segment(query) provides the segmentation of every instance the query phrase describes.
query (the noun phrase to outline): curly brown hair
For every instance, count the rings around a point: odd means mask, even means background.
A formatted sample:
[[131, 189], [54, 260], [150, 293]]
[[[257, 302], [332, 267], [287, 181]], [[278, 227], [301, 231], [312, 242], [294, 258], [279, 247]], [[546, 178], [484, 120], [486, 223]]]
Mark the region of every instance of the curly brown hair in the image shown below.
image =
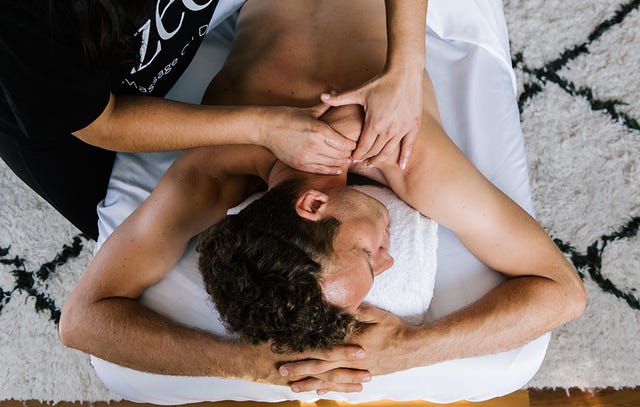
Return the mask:
[[286, 182], [275, 187], [237, 214], [228, 216], [202, 233], [198, 240], [199, 266], [207, 291], [211, 296], [228, 330], [236, 333], [255, 344], [270, 341], [275, 352], [301, 352], [311, 349], [325, 349], [343, 342], [348, 335], [358, 332], [363, 328], [354, 316], [327, 302], [324, 297], [320, 285], [323, 259], [331, 255], [334, 236], [341, 223], [335, 218], [314, 222], [301, 218], [296, 212], [294, 206], [299, 186], [297, 182]]

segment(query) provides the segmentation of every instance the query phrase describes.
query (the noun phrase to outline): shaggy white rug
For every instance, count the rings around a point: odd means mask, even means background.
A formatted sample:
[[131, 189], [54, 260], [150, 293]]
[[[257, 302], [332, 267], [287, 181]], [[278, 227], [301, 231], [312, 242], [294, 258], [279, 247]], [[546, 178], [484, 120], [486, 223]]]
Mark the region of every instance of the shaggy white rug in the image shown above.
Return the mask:
[[[580, 271], [588, 291], [590, 305], [582, 318], [555, 331], [545, 362], [530, 387], [619, 387], [640, 385], [640, 294], [640, 159], [640, 0], [556, 0], [505, 0], [505, 11], [510, 30], [513, 59], [519, 82], [519, 98], [536, 209], [541, 223]], [[93, 401], [118, 399], [104, 388], [91, 369], [87, 355], [63, 348], [58, 341], [56, 324], [61, 305], [91, 256], [93, 245], [46, 204], [25, 187], [0, 162], [0, 361], [0, 399], [78, 400]]]

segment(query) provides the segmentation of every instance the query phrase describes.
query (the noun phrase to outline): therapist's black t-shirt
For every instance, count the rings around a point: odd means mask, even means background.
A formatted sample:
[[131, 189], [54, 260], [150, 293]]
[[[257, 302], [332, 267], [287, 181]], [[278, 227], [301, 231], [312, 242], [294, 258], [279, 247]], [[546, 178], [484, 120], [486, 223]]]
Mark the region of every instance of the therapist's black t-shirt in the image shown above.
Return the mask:
[[[105, 108], [111, 91], [117, 94], [137, 94], [164, 96], [175, 83], [191, 61], [206, 32], [218, 0], [147, 0], [148, 17], [143, 19], [137, 32], [142, 40], [139, 62], [110, 69], [91, 69], [85, 65], [80, 49], [80, 42], [69, 10], [65, 10], [67, 0], [0, 0], [0, 132], [0, 136], [25, 137], [34, 141], [49, 141], [85, 127], [96, 119]], [[49, 5], [53, 3], [61, 9], [52, 14]]]

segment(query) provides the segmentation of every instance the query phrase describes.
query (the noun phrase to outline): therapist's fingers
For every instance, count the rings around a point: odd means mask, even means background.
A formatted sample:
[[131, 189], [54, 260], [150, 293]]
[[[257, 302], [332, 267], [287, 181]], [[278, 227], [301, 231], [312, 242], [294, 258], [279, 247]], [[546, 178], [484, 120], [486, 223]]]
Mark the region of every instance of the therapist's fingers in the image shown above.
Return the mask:
[[372, 124], [369, 116], [366, 116], [364, 126], [358, 141], [357, 147], [353, 153], [353, 158], [357, 160], [361, 160], [366, 159], [371, 157], [368, 153], [376, 141], [382, 129], [381, 127]]
[[320, 103], [320, 104], [307, 108], [307, 109], [311, 115], [313, 117], [317, 119], [321, 117], [327, 111], [332, 107], [331, 105], [324, 103]]
[[310, 130], [312, 134], [318, 135], [325, 144], [336, 150], [352, 152], [351, 151], [357, 147], [355, 141], [345, 137], [330, 126], [322, 121], [318, 120], [331, 106], [324, 104], [321, 104], [305, 109], [311, 117], [315, 118], [314, 124]]
[[314, 164], [310, 164], [305, 167], [303, 171], [324, 175], [338, 175], [343, 173], [344, 171], [342, 167], [343, 164], [337, 164], [341, 161], [337, 160], [334, 160], [334, 164], [330, 165]]
[[329, 93], [325, 93], [321, 94], [321, 100], [326, 104], [333, 106], [341, 106], [353, 104], [358, 104], [363, 105], [365, 97], [364, 90], [363, 88], [358, 88], [340, 93], [333, 91]]
[[323, 175], [339, 175], [344, 172], [342, 168], [338, 166], [327, 166], [316, 164], [310, 164], [300, 169], [303, 170], [301, 171]]
[[404, 170], [408, 164], [417, 136], [419, 128], [415, 130], [408, 133], [402, 140], [399, 161], [398, 163], [401, 169]]
[[397, 161], [399, 153], [399, 140], [392, 139], [388, 142], [378, 154], [368, 160], [368, 165], [373, 166], [377, 166], [386, 161], [392, 160]]
[[352, 152], [356, 147], [356, 142], [352, 140], [341, 135], [341, 134], [330, 128], [330, 131], [326, 131], [324, 135], [323, 140], [326, 145], [334, 150], [336, 150], [334, 155], [343, 154], [341, 155], [348, 154], [345, 156], [351, 156]]
[[378, 156], [389, 143], [392, 143], [391, 148], [395, 147], [395, 146], [399, 140], [394, 142], [394, 138], [390, 137], [389, 133], [382, 133], [384, 134], [379, 134], [377, 138], [369, 150], [365, 153], [364, 158], [370, 159], [370, 164], [377, 161], [374, 159]]

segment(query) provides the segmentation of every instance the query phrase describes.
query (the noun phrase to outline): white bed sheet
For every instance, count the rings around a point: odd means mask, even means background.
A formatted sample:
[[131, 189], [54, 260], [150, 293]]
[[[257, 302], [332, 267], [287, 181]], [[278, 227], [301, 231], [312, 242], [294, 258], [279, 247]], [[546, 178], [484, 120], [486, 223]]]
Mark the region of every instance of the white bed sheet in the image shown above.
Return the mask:
[[[445, 130], [484, 175], [531, 214], [532, 208], [523, 141], [516, 101], [514, 76], [510, 65], [506, 27], [500, 0], [430, 0], [429, 7], [426, 65], [434, 84]], [[373, 378], [361, 393], [345, 394], [329, 393], [322, 398], [346, 400], [353, 403], [383, 399], [408, 400], [420, 399], [444, 403], [463, 399], [478, 401], [506, 394], [523, 386], [537, 371], [543, 359], [549, 339], [548, 334], [522, 347], [494, 355], [456, 360]], [[310, 402], [318, 398], [312, 393], [297, 394], [284, 387], [221, 378], [164, 376], [135, 371], [93, 357], [92, 362], [98, 374], [109, 388], [129, 400], [162, 404], [178, 404], [204, 401], [233, 400], [276, 401], [294, 399]], [[442, 317], [476, 300], [502, 281], [502, 277], [482, 264], [445, 227], [439, 227], [438, 268], [433, 299], [425, 318], [426, 322]], [[178, 153], [118, 154], [106, 198], [98, 207], [100, 235], [97, 247], [148, 195]], [[209, 299], [201, 286], [200, 275], [196, 272], [172, 272], [145, 293], [141, 301], [153, 309], [185, 324], [220, 332], [221, 326], [212, 316]], [[197, 103], [209, 81], [226, 54], [232, 33], [230, 20], [208, 35], [194, 61], [168, 97]], [[186, 256], [175, 267], [180, 270], [197, 270], [194, 256]], [[220, 0], [230, 10], [242, 1]]]

